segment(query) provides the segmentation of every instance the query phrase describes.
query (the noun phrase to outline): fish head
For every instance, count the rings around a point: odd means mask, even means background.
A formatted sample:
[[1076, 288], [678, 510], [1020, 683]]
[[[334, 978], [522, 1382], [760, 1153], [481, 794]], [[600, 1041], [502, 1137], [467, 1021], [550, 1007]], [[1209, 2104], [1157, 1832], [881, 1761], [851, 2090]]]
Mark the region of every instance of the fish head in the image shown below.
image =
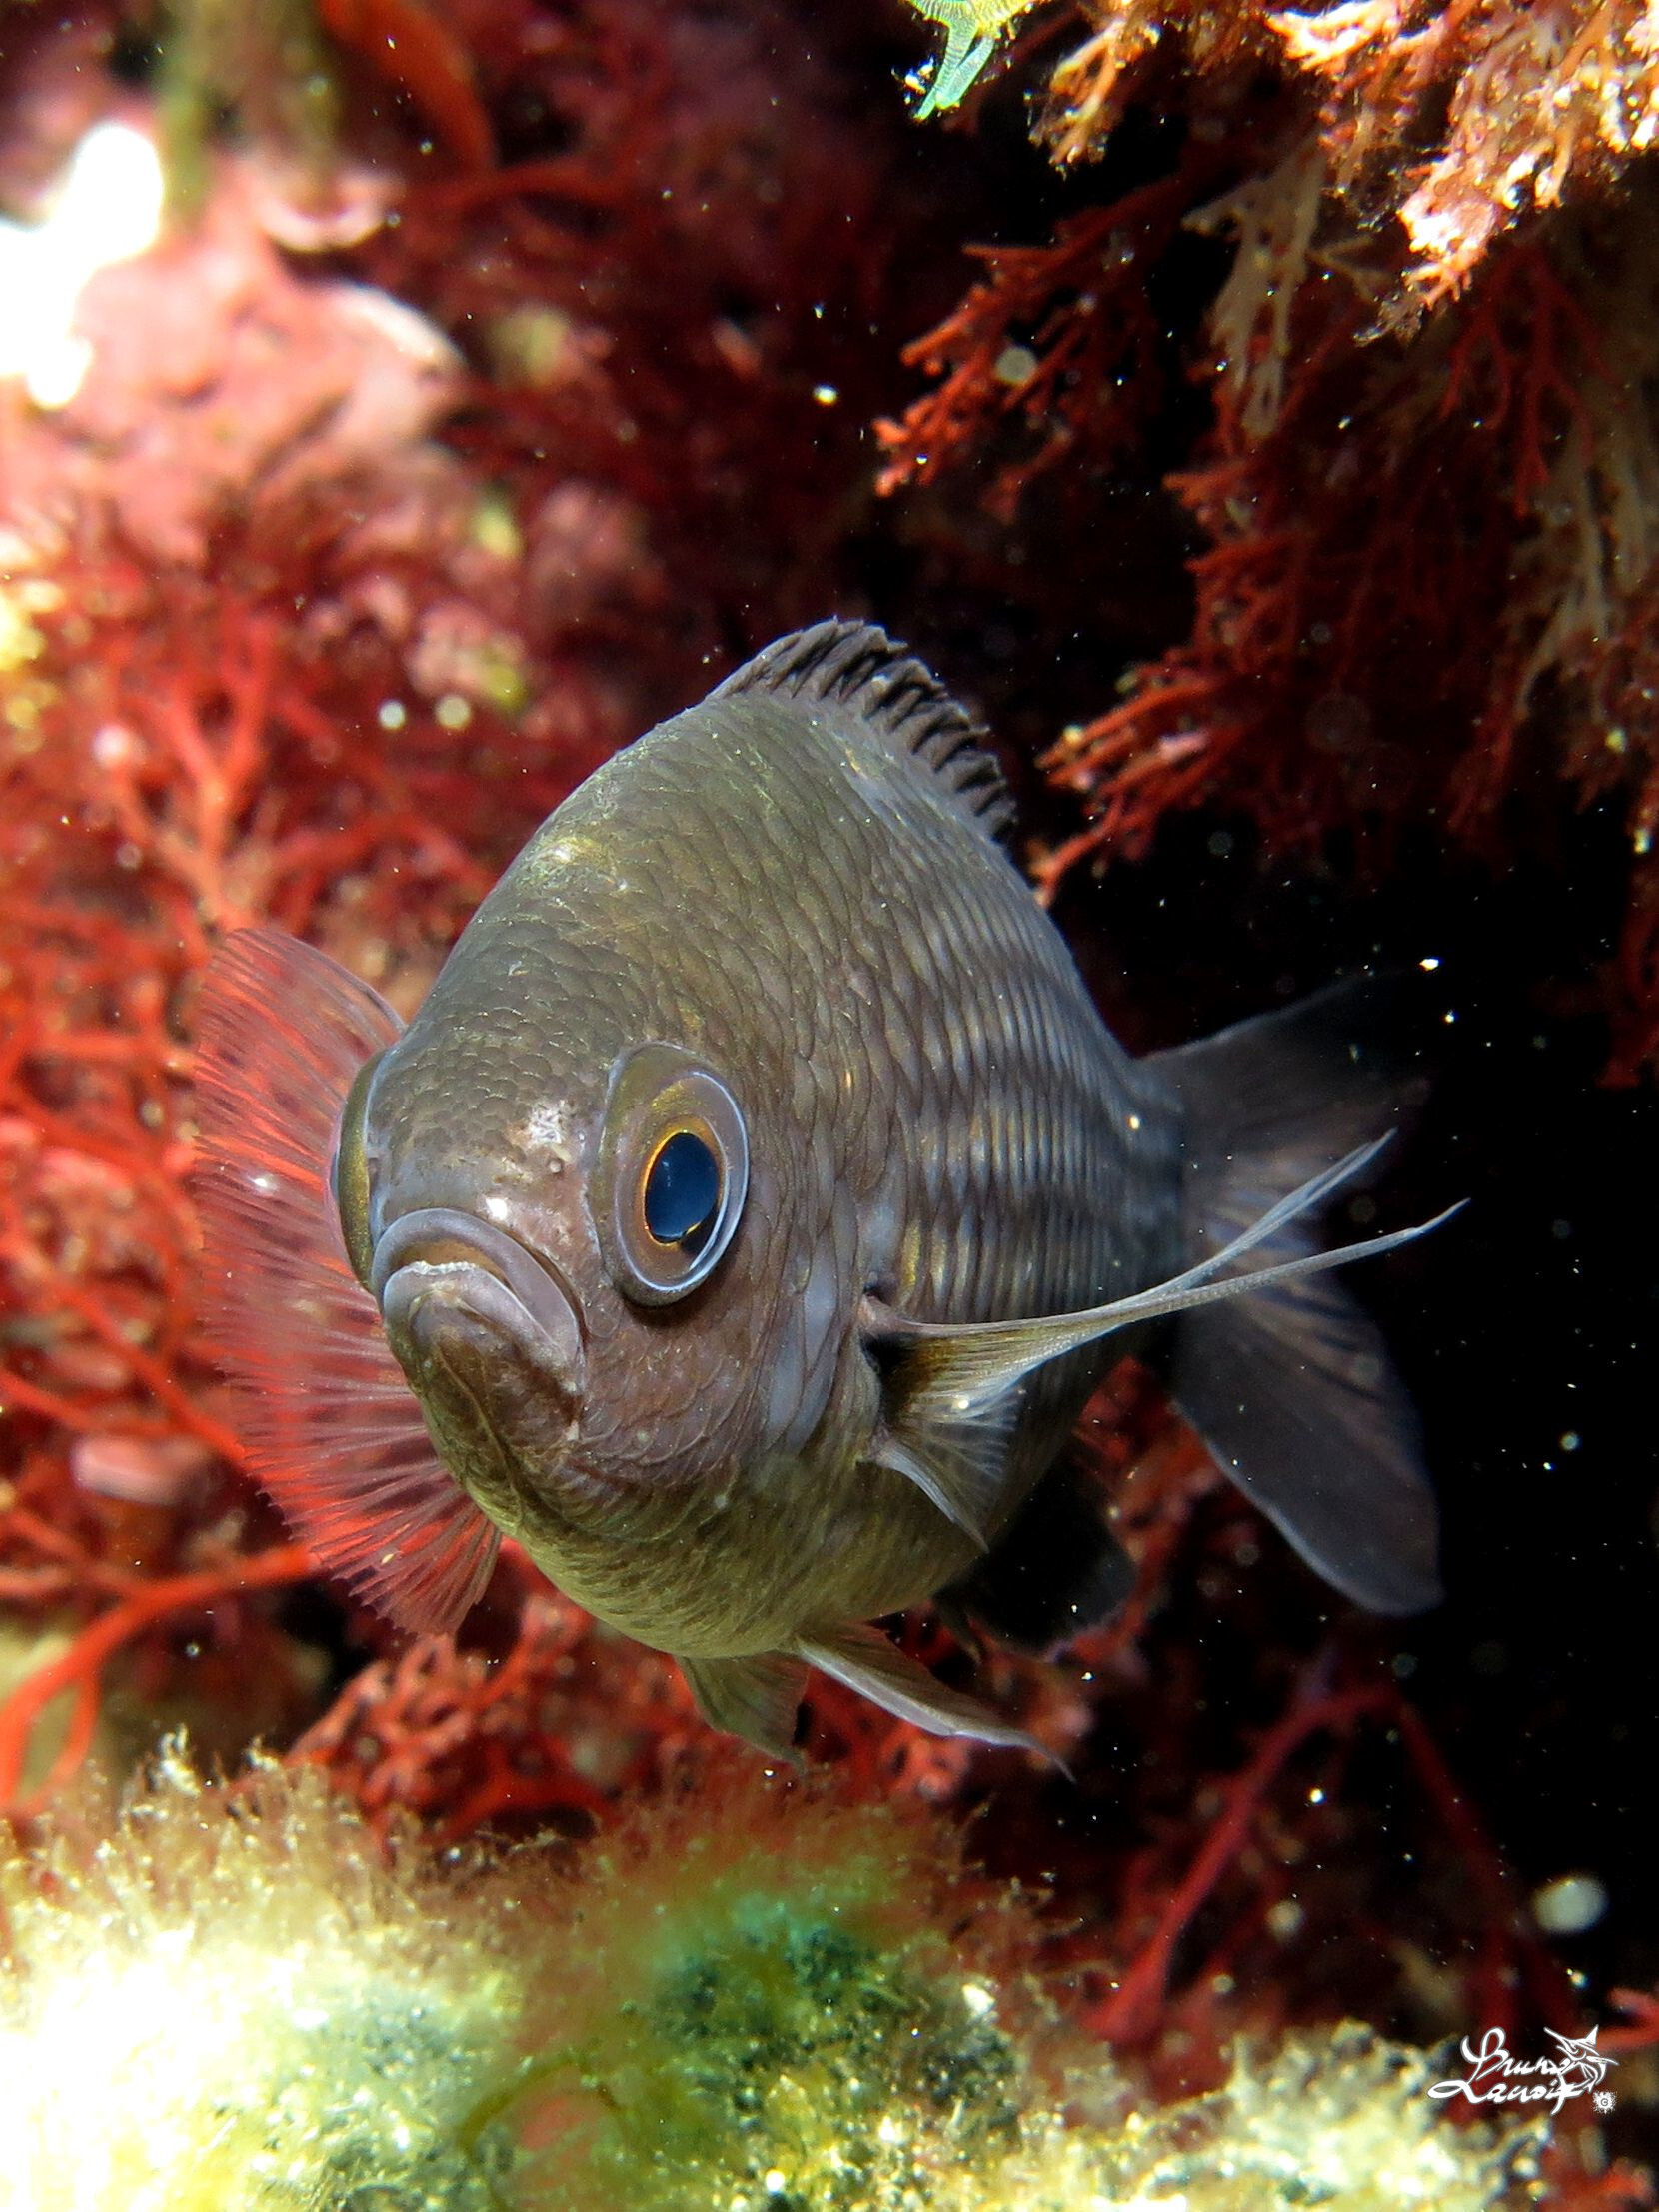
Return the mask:
[[582, 1006], [497, 1025], [458, 994], [439, 992], [406, 1033], [358, 1072], [341, 1116], [331, 1186], [352, 1271], [377, 1302], [388, 1340], [454, 1476], [495, 1521], [543, 1553], [569, 1523], [600, 1525], [622, 1495], [701, 1471], [720, 1428], [719, 1384], [742, 1369], [722, 1344], [720, 1275], [731, 1274], [749, 1186], [749, 1122], [729, 1081], [704, 1057], [669, 1039], [631, 1036], [618, 1018], [584, 1021]]

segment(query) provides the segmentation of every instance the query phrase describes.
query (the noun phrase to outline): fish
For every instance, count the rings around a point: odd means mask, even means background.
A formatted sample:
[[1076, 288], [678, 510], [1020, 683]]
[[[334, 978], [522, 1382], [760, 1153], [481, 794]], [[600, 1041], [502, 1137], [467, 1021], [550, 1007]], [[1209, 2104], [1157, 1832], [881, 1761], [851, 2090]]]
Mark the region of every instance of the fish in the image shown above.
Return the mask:
[[1437, 1601], [1436, 1510], [1413, 1408], [1376, 1328], [1329, 1270], [1419, 1237], [1448, 1216], [1327, 1249], [1320, 1218], [1371, 1175], [1401, 1113], [1401, 1073], [1361, 1036], [1365, 984], [1334, 988], [1185, 1047], [1135, 1058], [1113, 1036], [1007, 847], [1012, 804], [985, 732], [912, 652], [869, 624], [831, 620], [783, 639], [596, 770], [538, 829], [469, 922], [407, 1028], [377, 993], [320, 950], [264, 926], [229, 934], [203, 980], [196, 1079], [210, 1340], [231, 1383], [252, 1470], [324, 1566], [409, 1632], [454, 1630], [485, 1588], [503, 1535], [598, 1619], [677, 1659], [710, 1723], [787, 1757], [811, 1668], [931, 1732], [1028, 1747], [1026, 1732], [911, 1659], [875, 1624], [921, 1602], [1016, 1649], [1045, 1652], [1117, 1608], [1132, 1578], [1099, 1499], [1064, 1448], [1087, 1398], [1126, 1348], [1161, 1358], [1176, 1403], [1230, 1476], [1325, 1579], [1363, 1607], [1404, 1614]]

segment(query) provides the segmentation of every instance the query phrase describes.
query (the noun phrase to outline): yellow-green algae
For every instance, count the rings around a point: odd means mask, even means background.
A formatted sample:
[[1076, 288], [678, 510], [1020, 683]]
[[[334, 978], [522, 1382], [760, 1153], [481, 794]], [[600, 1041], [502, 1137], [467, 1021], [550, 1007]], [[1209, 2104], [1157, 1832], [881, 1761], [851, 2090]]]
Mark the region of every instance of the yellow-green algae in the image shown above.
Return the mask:
[[6, 1957], [0, 1988], [0, 2205], [38, 2212], [1264, 2212], [1318, 2204], [1343, 2212], [1490, 2212], [1526, 2204], [1542, 2125], [1455, 2128], [1423, 2092], [1434, 2066], [1353, 2026], [1239, 2059], [1224, 2090], [1171, 2107], [1145, 2108], [1102, 2056], [1065, 2041], [1021, 1971], [1031, 1929], [1019, 1902], [959, 1876], [946, 1832], [780, 1782], [739, 1781], [656, 1813], [634, 1838], [572, 1855], [565, 1845], [438, 1862], [409, 1845], [386, 1859], [318, 1778], [264, 1767], [234, 1791], [202, 1784], [171, 1754], [101, 1843], [66, 1829], [34, 1853], [0, 1854]]
[[913, 8], [925, 18], [944, 27], [945, 43], [915, 114], [921, 120], [958, 105], [992, 58], [1000, 38], [1036, 0], [909, 0]]
[[504, 2163], [502, 2130], [463, 2151], [458, 2141], [481, 2086], [505, 2079], [520, 2054], [511, 2039], [519, 1992], [512, 1942], [517, 1900], [499, 1886], [453, 1897], [423, 1868], [382, 1865], [363, 1830], [316, 1777], [261, 1770], [236, 1798], [203, 1787], [177, 1756], [167, 1757], [109, 1839], [88, 1850], [69, 1832], [34, 1857], [0, 1852], [0, 1905], [8, 1953], [0, 1986], [0, 2202], [21, 2212], [239, 2212], [242, 2207], [401, 2212], [401, 2207], [493, 2208], [493, 2173]]
[[333, 164], [338, 132], [339, 98], [313, 0], [167, 0], [160, 10], [157, 38], [159, 108], [171, 200], [176, 210], [195, 214], [205, 205], [209, 188], [209, 148], [218, 126], [233, 114], [252, 136], [290, 151], [303, 173], [320, 180]]

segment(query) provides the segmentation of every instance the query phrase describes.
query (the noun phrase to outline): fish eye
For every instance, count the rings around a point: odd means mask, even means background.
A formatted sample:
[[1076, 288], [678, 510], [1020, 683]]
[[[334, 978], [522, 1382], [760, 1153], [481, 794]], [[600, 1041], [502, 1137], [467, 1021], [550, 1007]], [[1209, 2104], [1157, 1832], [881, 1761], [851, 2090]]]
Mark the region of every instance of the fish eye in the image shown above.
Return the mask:
[[705, 1244], [717, 1210], [721, 1191], [721, 1165], [714, 1147], [696, 1130], [682, 1129], [669, 1136], [659, 1147], [647, 1170], [642, 1195], [642, 1211], [649, 1234], [659, 1243], [680, 1246], [695, 1254]]
[[342, 1112], [331, 1172], [331, 1181], [347, 1256], [359, 1281], [369, 1287], [373, 1263], [373, 1236], [370, 1218], [370, 1178], [365, 1137], [368, 1100], [372, 1080], [385, 1052], [376, 1053], [360, 1069], [349, 1092]]
[[590, 1205], [610, 1273], [625, 1296], [640, 1304], [669, 1304], [707, 1280], [729, 1246], [738, 1224], [747, 1190], [748, 1150], [745, 1120], [730, 1091], [719, 1078], [678, 1047], [650, 1043], [625, 1055], [615, 1068], [590, 1184]]

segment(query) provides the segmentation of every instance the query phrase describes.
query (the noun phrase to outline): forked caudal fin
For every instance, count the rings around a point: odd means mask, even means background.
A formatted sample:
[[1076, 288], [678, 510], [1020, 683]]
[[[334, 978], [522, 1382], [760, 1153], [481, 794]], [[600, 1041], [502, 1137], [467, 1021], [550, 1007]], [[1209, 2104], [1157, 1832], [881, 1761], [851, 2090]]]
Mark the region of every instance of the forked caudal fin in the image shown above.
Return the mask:
[[376, 993], [322, 953], [272, 929], [234, 932], [210, 964], [202, 993], [196, 1078], [201, 1149], [192, 1185], [204, 1228], [209, 1295], [205, 1333], [238, 1394], [238, 1421], [254, 1474], [325, 1568], [339, 1574], [401, 1626], [418, 1631], [454, 1628], [483, 1591], [498, 1549], [499, 1533], [438, 1460], [417, 1401], [386, 1340], [377, 1304], [351, 1272], [339, 1232], [331, 1185], [332, 1153], [343, 1101], [360, 1066], [399, 1037], [403, 1025]]
[[[1172, 1381], [1175, 1399], [1227, 1472], [1322, 1576], [1358, 1603], [1381, 1613], [1412, 1613], [1439, 1601], [1436, 1506], [1421, 1460], [1418, 1419], [1373, 1321], [1321, 1267], [1318, 1209], [1279, 1202], [1275, 1227], [1261, 1240], [1254, 1295], [1186, 1317], [1175, 1336]], [[1218, 1251], [1270, 1202], [1362, 1137], [1372, 1157], [1421, 1085], [1378, 1040], [1397, 1036], [1401, 984], [1384, 979], [1345, 985], [1157, 1059], [1155, 1066], [1181, 1097], [1187, 1131], [1185, 1207], [1188, 1248], [1196, 1260]]]
[[[1163, 1284], [1094, 1308], [1056, 1316], [956, 1325], [912, 1322], [870, 1297], [863, 1302], [862, 1328], [887, 1361], [886, 1391], [898, 1431], [920, 1437], [997, 1437], [1014, 1387], [1045, 1362], [1139, 1322], [1179, 1315], [1176, 1399], [1236, 1481], [1330, 1582], [1373, 1610], [1403, 1613], [1436, 1602], [1434, 1498], [1417, 1460], [1415, 1419], [1370, 1321], [1325, 1276], [1356, 1258], [1388, 1252], [1428, 1233], [1461, 1209], [1455, 1205], [1429, 1221], [1331, 1249], [1316, 1247], [1313, 1226], [1332, 1196], [1364, 1175], [1389, 1140], [1382, 1135], [1360, 1145], [1273, 1201], [1227, 1241]], [[1239, 1157], [1237, 1184], [1259, 1190], [1259, 1163]], [[961, 1452], [934, 1457], [953, 1474]], [[958, 1498], [951, 1518], [967, 1518]]]

